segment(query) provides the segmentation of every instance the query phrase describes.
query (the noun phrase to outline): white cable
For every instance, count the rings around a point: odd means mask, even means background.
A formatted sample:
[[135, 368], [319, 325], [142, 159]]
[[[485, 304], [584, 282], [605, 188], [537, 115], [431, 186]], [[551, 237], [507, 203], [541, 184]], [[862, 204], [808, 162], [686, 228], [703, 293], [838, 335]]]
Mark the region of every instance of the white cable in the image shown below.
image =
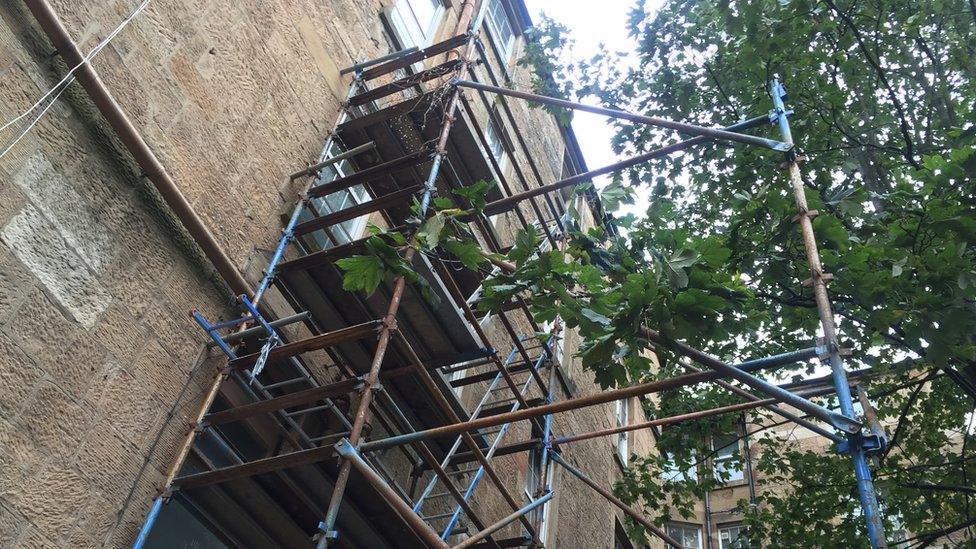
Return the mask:
[[82, 61], [70, 69], [66, 75], [54, 86], [25, 111], [0, 127], [0, 133], [26, 117], [36, 109], [53, 94], [55, 95], [36, 118], [14, 139], [13, 143], [0, 154], [1, 159], [16, 143], [20, 141], [29, 130], [34, 127], [40, 118], [49, 110], [51, 105], [75, 79], [74, 74], [80, 67], [91, 60], [107, 46], [136, 16], [144, 10], [151, 0], [144, 0], [141, 4], [84, 57]]
[[18, 142], [25, 137], [30, 130], [37, 124], [44, 115], [55, 103], [60, 96], [67, 88], [67, 84], [65, 84], [44, 108], [37, 117], [32, 120], [21, 132], [0, 154], [0, 158], [3, 158]]

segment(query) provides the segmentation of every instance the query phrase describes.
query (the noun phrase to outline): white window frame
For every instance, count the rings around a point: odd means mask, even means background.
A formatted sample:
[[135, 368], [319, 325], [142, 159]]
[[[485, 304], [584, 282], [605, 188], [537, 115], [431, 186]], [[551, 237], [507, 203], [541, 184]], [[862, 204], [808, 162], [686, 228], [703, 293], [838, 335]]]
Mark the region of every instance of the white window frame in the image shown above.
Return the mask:
[[[741, 549], [749, 546], [748, 540], [744, 535], [745, 525], [740, 523], [719, 525], [718, 529], [719, 539], [719, 549]], [[736, 543], [741, 537], [742, 543]], [[735, 535], [732, 535], [733, 531]]]
[[503, 62], [507, 65], [514, 51], [514, 47], [517, 37], [514, 29], [512, 26], [501, 0], [487, 0], [485, 19], [492, 40], [498, 49]]
[[[316, 210], [321, 217], [367, 201], [371, 198], [364, 185], [356, 185], [350, 188], [320, 197], [316, 197], [313, 202]], [[313, 237], [320, 247], [325, 248], [343, 244], [360, 238], [364, 232], [369, 216], [368, 214], [329, 227], [329, 234], [335, 237], [335, 241], [329, 238], [323, 240]], [[344, 160], [323, 168], [316, 178], [316, 185], [321, 185], [342, 177], [349, 175], [355, 171], [350, 163]], [[322, 161], [342, 153], [337, 144], [333, 141], [321, 157]]]
[[[744, 480], [744, 458], [741, 446], [741, 440], [736, 433], [722, 436], [713, 436], [711, 440], [713, 453], [712, 464], [713, 473], [716, 479], [727, 483], [736, 483]], [[734, 437], [734, 441], [724, 446], [720, 447], [716, 446], [720, 440], [727, 437]], [[729, 473], [727, 478], [721, 475], [721, 472]], [[727, 450], [731, 451], [727, 454], [723, 454]], [[735, 457], [738, 452], [738, 458]]]
[[[433, 43], [444, 12], [444, 6], [440, 0], [398, 0], [387, 11], [388, 19], [402, 48], [416, 47], [423, 48]], [[420, 20], [424, 15], [423, 9], [429, 4], [433, 5], [433, 11], [426, 22]]]
[[[504, 172], [507, 167], [508, 159], [502, 127], [498, 120], [497, 113], [494, 112], [489, 115], [484, 133], [486, 142], [488, 146], [487, 154], [495, 158], [500, 170]], [[500, 177], [505, 174], [499, 174]]]
[[[625, 431], [617, 434], [615, 441], [615, 447], [619, 458], [624, 466], [628, 466], [630, 453], [629, 448], [629, 432]], [[616, 401], [615, 411], [616, 427], [625, 427], [629, 425], [630, 419], [630, 399], [622, 399]]]
[[[666, 523], [666, 530], [667, 534], [678, 541], [682, 542], [682, 547], [676, 548], [670, 544], [666, 544], [669, 549], [702, 549], [702, 530], [700, 526], [696, 525], [680, 523]], [[691, 534], [693, 538], [691, 545], [687, 544], [686, 535]]]

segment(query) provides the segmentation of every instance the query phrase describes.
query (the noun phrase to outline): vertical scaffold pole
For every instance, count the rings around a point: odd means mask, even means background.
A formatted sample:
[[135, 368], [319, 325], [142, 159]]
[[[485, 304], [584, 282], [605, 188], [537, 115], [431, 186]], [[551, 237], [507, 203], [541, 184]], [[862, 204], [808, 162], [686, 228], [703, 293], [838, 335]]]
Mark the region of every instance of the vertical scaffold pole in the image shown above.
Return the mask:
[[[370, 369], [363, 383], [362, 396], [357, 408], [352, 429], [348, 437], [348, 444], [353, 448], [357, 448], [361, 439], [363, 427], [369, 416], [373, 393], [377, 388], [380, 370], [389, 343], [396, 329], [396, 317], [407, 280], [401, 275], [395, 280], [390, 302]], [[420, 199], [419, 218], [423, 217], [434, 193], [439, 170], [447, 149], [447, 142], [459, 101], [459, 91], [454, 89], [451, 99], [445, 110], [445, 117], [441, 129], [432, 166]], [[332, 492], [324, 520], [320, 525], [321, 536], [316, 545], [317, 549], [327, 549], [330, 540], [338, 535], [334, 529], [353, 465], [349, 459], [343, 459]], [[474, 8], [474, 0], [465, 0], [461, 7], [459, 18], [455, 31], [456, 35], [467, 34]], [[466, 68], [473, 40], [469, 37], [459, 55], [460, 61], [455, 75], [460, 76]], [[402, 258], [408, 263], [412, 260], [416, 250], [416, 233], [413, 234]], [[449, 58], [456, 51], [448, 52]]]
[[[809, 209], [794, 147], [787, 154], [787, 168], [798, 211], [797, 217], [800, 227], [808, 263], [811, 273], [811, 282], [823, 332], [832, 377], [842, 414], [854, 420], [855, 415], [849, 382], [840, 352], [837, 333], [826, 284], [831, 277], [824, 272], [811, 221], [812, 215]], [[847, 449], [852, 457], [859, 496], [867, 524], [868, 537], [872, 548], [887, 548], [877, 496], [868, 463], [863, 435], [859, 432], [847, 434]], [[779, 80], [774, 78], [770, 88], [774, 109], [772, 114], [779, 126], [782, 140], [790, 145], [794, 145], [788, 118], [789, 112], [785, 107], [786, 92]]]

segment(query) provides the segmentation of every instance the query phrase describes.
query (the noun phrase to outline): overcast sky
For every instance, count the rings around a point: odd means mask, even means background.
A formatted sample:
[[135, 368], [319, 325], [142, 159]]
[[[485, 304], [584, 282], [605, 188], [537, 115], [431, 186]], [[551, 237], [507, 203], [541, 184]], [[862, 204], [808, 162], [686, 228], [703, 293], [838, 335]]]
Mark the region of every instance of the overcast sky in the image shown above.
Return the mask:
[[[579, 0], [525, 0], [534, 21], [539, 22], [543, 13], [568, 27], [575, 42], [573, 59], [583, 59], [591, 56], [598, 50], [599, 44], [603, 43], [612, 51], [629, 51], [634, 49], [633, 43], [626, 34], [626, 15], [637, 0], [602, 0], [598, 2], [586, 2]], [[593, 169], [612, 162], [615, 158], [610, 146], [613, 131], [603, 116], [577, 112], [572, 123], [589, 168]], [[648, 2], [653, 5], [659, 2]]]

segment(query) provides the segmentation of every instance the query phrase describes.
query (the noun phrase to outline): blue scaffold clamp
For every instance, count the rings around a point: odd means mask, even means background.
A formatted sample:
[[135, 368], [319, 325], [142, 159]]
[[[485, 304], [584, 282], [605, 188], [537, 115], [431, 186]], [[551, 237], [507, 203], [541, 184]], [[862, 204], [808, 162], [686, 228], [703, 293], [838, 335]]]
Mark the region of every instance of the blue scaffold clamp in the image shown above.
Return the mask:
[[263, 329], [267, 336], [259, 355], [249, 373], [251, 384], [264, 368], [273, 348], [281, 344], [282, 340], [280, 336], [261, 314], [251, 300], [245, 295], [241, 295], [237, 298], [247, 311], [243, 316], [233, 319], [212, 324], [195, 308], [190, 314], [231, 361], [238, 357], [231, 345], [220, 335], [219, 330], [238, 327], [245, 323], [254, 322]]

